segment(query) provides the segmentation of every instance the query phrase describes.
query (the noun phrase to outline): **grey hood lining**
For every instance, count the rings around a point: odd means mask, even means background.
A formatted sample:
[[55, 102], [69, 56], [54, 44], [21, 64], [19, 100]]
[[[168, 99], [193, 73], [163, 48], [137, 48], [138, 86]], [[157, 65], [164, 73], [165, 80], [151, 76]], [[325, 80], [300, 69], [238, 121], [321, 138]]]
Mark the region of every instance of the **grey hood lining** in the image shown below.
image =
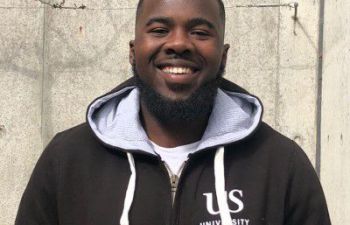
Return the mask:
[[[90, 106], [87, 113], [87, 119], [90, 126], [97, 137], [103, 142], [111, 146], [127, 150], [131, 152], [136, 151], [142, 151], [154, 155], [156, 155], [144, 129], [141, 124], [139, 117], [140, 106], [139, 91], [136, 87], [132, 86], [102, 97], [94, 101]], [[218, 89], [218, 93], [216, 97], [212, 113], [209, 119], [207, 127], [196, 151], [198, 151], [212, 147], [224, 145], [241, 140], [250, 135], [257, 127], [261, 119], [262, 113], [262, 106], [257, 98], [249, 95], [240, 93], [225, 91]]]

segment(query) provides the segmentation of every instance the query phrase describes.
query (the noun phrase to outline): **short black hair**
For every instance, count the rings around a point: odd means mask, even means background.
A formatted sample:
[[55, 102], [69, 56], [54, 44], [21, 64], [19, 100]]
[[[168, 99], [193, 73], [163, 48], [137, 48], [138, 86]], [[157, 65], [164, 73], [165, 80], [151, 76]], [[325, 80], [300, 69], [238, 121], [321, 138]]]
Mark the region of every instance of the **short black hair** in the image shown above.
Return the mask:
[[[223, 2], [221, 1], [223, 0], [217, 0], [217, 1], [219, 5], [220, 14], [222, 18], [223, 22], [224, 26], [225, 24], [226, 18], [225, 7]], [[137, 19], [141, 11], [141, 8], [144, 0], [139, 0], [138, 5], [137, 3], [136, 18], [136, 22], [137, 20]]]

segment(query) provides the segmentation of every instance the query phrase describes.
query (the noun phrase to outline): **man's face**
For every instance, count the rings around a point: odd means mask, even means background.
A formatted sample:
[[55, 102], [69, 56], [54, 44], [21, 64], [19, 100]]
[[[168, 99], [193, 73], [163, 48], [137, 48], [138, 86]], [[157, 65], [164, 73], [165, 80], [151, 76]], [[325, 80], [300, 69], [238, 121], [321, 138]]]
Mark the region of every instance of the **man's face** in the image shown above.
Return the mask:
[[136, 27], [135, 40], [130, 42], [130, 63], [135, 63], [135, 69], [144, 83], [153, 89], [162, 96], [173, 101], [180, 101], [188, 99], [196, 90], [208, 82], [216, 79], [217, 73], [225, 67], [227, 53], [229, 46], [223, 44], [224, 34], [224, 23], [221, 17], [218, 3], [214, 0], [144, 0], [140, 13], [138, 17]]

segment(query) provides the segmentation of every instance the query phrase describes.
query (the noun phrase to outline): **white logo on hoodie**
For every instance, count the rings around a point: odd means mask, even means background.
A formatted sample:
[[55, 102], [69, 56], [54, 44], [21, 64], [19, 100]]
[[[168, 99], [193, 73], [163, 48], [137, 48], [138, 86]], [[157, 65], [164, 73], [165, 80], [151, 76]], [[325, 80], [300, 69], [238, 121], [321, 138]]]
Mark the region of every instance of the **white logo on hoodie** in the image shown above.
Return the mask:
[[[226, 193], [225, 191], [227, 200], [228, 199], [236, 205], [235, 209], [230, 209], [230, 212], [233, 213], [237, 213], [241, 212], [244, 208], [244, 204], [242, 200], [241, 200], [243, 197], [243, 192], [242, 190], [234, 189], [229, 192], [227, 196], [227, 191]], [[214, 208], [213, 197], [213, 193], [203, 193], [203, 194], [206, 198], [206, 203], [207, 211], [212, 215], [217, 215], [220, 213], [219, 210], [215, 210]]]

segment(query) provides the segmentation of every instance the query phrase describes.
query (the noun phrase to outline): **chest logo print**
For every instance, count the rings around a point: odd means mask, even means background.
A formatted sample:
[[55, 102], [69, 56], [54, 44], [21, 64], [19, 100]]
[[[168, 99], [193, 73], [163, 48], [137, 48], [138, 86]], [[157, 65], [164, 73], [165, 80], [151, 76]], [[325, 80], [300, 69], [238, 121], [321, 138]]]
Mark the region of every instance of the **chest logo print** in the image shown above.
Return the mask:
[[[231, 213], [237, 213], [241, 212], [244, 208], [243, 197], [243, 192], [242, 190], [234, 189], [227, 193], [226, 191], [226, 197], [230, 202], [234, 203], [235, 207], [231, 209], [229, 209]], [[217, 203], [215, 203], [215, 210], [214, 208], [213, 193], [203, 193], [203, 194], [206, 198], [206, 207], [208, 212], [212, 215], [216, 215], [220, 214], [220, 211], [218, 209]]]

